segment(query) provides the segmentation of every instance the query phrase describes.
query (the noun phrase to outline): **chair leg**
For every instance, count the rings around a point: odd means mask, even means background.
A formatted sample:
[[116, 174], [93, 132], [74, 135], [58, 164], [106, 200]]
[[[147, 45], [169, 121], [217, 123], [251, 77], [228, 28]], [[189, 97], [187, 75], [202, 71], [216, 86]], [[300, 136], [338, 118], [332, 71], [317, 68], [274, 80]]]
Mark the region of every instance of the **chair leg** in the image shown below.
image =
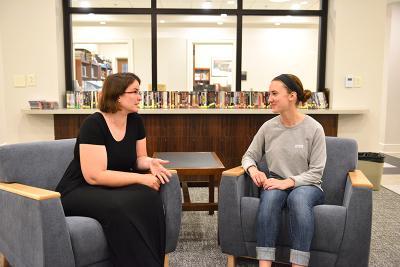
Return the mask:
[[236, 257], [232, 255], [228, 255], [227, 262], [227, 267], [235, 267], [236, 265]]
[[0, 253], [0, 267], [10, 267], [10, 266], [7, 260], [4, 255]]
[[168, 267], [169, 265], [169, 258], [168, 254], [165, 254], [164, 263], [164, 267]]

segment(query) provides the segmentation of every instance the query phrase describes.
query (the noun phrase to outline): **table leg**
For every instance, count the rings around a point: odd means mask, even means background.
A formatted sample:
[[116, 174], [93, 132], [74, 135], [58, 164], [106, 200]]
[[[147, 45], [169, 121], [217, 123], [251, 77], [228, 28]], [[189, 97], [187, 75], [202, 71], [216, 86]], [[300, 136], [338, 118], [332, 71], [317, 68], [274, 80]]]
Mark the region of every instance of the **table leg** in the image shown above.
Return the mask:
[[188, 187], [188, 185], [186, 181], [182, 181], [181, 184], [182, 182], [182, 188], [184, 200], [184, 203], [191, 203]]
[[[214, 175], [210, 175], [209, 178], [209, 203], [214, 203], [214, 183], [215, 177]], [[214, 210], [211, 206], [209, 210], [209, 215], [213, 215], [214, 214]]]

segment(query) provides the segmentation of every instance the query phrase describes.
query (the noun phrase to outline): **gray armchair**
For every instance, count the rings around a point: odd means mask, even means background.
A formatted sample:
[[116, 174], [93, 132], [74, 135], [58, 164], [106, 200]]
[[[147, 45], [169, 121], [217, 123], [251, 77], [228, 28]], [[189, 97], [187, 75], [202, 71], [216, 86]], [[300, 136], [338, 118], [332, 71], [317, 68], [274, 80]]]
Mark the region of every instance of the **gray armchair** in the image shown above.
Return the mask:
[[[101, 225], [95, 219], [84, 217], [65, 217], [58, 192], [53, 191], [61, 178], [67, 166], [72, 159], [75, 139], [54, 141], [37, 142], [0, 146], [0, 252], [3, 253], [12, 266], [47, 267], [96, 266], [111, 266], [107, 244]], [[170, 183], [161, 187], [160, 191], [164, 205], [166, 220], [166, 253], [170, 253], [176, 249], [181, 220], [181, 194], [178, 176], [175, 171]], [[168, 256], [165, 262], [168, 266]]]
[[[315, 221], [315, 232], [311, 247], [310, 266], [320, 266], [324, 267], [335, 266], [368, 266], [371, 234], [372, 200], [372, 185], [359, 170], [355, 170], [357, 162], [357, 144], [354, 140], [332, 137], [326, 137], [327, 155], [326, 167], [322, 179], [322, 186], [325, 193], [325, 204], [314, 207]], [[222, 252], [228, 254], [228, 266], [234, 266], [237, 256], [256, 258], [256, 220], [259, 203], [259, 190], [241, 167], [239, 167], [223, 172], [220, 188], [218, 215], [218, 224], [220, 245]], [[275, 259], [280, 262], [289, 262], [290, 239], [288, 233], [287, 211], [284, 211]], [[267, 168], [266, 164], [262, 163], [258, 167], [263, 170]]]

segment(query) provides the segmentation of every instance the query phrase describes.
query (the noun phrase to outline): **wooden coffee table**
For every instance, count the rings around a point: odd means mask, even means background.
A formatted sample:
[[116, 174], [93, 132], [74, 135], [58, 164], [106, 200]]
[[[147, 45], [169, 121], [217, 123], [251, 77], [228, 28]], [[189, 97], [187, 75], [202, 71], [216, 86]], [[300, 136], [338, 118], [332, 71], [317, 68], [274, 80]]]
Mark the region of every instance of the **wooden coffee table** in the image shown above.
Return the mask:
[[[219, 186], [221, 175], [225, 168], [224, 166], [218, 157], [215, 152], [154, 152], [153, 157], [170, 161], [170, 163], [163, 166], [169, 169], [173, 169], [177, 171], [180, 180], [182, 184], [182, 188], [184, 199], [182, 206], [183, 211], [209, 211], [210, 216], [218, 208], [217, 203], [214, 202], [214, 191], [215, 185]], [[208, 176], [209, 198], [209, 203], [191, 203], [187, 182], [191, 180], [190, 176]]]

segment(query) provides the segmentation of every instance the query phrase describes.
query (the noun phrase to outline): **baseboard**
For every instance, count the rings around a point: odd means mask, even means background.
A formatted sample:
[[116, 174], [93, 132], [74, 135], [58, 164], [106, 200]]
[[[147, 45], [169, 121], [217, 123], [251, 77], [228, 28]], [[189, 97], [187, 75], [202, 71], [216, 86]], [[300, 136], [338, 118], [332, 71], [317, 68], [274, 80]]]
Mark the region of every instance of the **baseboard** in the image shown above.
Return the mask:
[[381, 151], [384, 153], [396, 153], [400, 154], [400, 144], [388, 144], [380, 143]]

